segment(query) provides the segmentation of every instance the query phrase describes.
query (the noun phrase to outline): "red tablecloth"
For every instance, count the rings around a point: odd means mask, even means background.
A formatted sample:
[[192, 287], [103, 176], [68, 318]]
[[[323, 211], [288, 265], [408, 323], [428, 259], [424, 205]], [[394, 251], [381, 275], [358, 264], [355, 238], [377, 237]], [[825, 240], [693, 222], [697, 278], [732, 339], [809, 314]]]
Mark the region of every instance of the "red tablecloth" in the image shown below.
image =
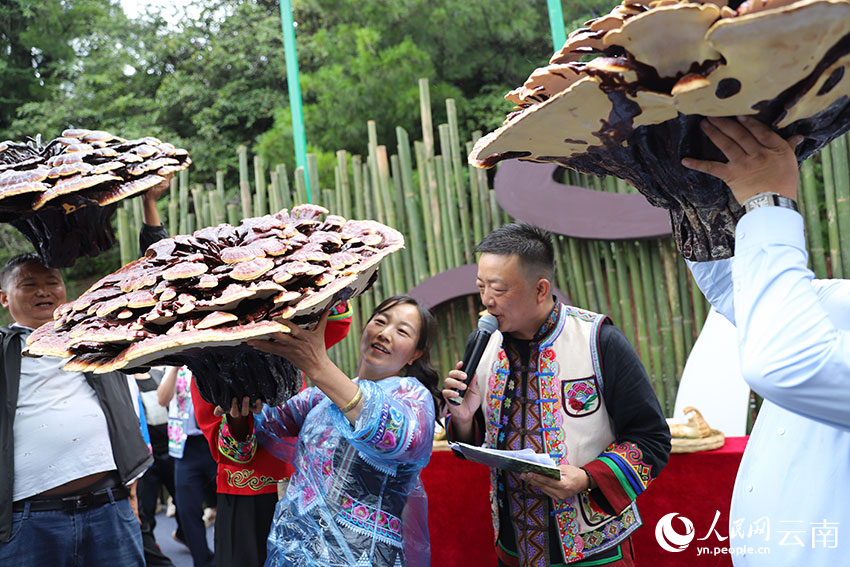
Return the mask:
[[[729, 540], [720, 541], [713, 531], [709, 534], [716, 512], [721, 512], [714, 529], [722, 537], [728, 537], [728, 513], [734, 480], [747, 437], [727, 438], [725, 446], [714, 451], [672, 455], [669, 463], [660, 476], [638, 500], [638, 506], [644, 525], [633, 536], [637, 565], [641, 567], [715, 567], [732, 565], [728, 555], [697, 554], [697, 546], [713, 547], [728, 544]], [[435, 451], [429, 464], [421, 474], [429, 499], [429, 523], [433, 567], [487, 567], [496, 565], [488, 498], [489, 474], [487, 467], [456, 458], [450, 451]], [[660, 518], [671, 513], [688, 518], [694, 526], [695, 539], [684, 551], [675, 553], [663, 550], [656, 541], [655, 528]], [[683, 532], [683, 524], [678, 519], [672, 524], [678, 532]], [[696, 541], [708, 535], [706, 540]]]

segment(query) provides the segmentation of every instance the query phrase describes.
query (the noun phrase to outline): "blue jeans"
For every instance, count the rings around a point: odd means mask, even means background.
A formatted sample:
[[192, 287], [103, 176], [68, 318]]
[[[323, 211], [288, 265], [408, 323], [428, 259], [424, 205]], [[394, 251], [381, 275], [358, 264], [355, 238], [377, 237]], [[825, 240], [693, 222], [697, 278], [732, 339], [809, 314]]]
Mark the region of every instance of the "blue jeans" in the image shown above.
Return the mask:
[[0, 543], [0, 565], [7, 567], [107, 567], [145, 567], [140, 526], [127, 499], [109, 502], [98, 507], [71, 512], [57, 511], [30, 512], [28, 503], [23, 512], [14, 512], [12, 516], [12, 537], [8, 543]]

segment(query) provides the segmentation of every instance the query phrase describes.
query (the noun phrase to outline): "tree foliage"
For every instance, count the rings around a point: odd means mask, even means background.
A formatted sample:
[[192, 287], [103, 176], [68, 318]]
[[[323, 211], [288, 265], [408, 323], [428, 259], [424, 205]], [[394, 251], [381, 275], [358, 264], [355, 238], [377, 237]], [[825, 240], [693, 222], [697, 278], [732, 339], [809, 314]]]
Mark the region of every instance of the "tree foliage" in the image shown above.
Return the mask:
[[[0, 140], [40, 135], [49, 139], [69, 127], [101, 128], [125, 137], [154, 135], [188, 149], [195, 163], [191, 175], [194, 182], [212, 183], [216, 170], [225, 170], [229, 187], [236, 187], [237, 146], [246, 145], [265, 156], [267, 164], [286, 163], [291, 173], [294, 167], [293, 142], [278, 0], [197, 0], [181, 8], [169, 9], [180, 16], [174, 21], [153, 10], [129, 19], [114, 0], [5, 0], [0, 8]], [[319, 165], [332, 164], [337, 149], [363, 154], [367, 151], [367, 120], [375, 120], [380, 143], [395, 146], [395, 126], [402, 126], [415, 138], [420, 136], [418, 78], [429, 79], [435, 125], [445, 121], [444, 98], [456, 99], [462, 138], [497, 127], [511, 108], [502, 95], [522, 82], [533, 69], [546, 63], [552, 51], [546, 2], [455, 0], [428, 2], [424, 0], [293, 0], [308, 147], [319, 156]], [[614, 0], [577, 0], [564, 7], [569, 31], [586, 18], [606, 12]], [[332, 172], [323, 171], [322, 184], [332, 184]], [[11, 231], [2, 232], [4, 241], [14, 238]]]

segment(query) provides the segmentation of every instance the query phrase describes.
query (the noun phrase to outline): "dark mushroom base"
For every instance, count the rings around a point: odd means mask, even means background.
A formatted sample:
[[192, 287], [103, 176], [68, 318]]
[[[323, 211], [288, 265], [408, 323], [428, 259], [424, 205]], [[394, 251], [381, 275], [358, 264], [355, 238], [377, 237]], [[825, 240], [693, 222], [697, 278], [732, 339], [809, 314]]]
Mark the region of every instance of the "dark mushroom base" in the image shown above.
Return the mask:
[[[636, 128], [625, 137], [626, 145], [620, 137], [602, 138], [610, 140], [604, 148], [594, 148], [583, 154], [570, 158], [548, 156], [540, 158], [585, 173], [599, 175], [613, 175], [632, 183], [654, 206], [663, 207], [669, 211], [675, 241], [683, 257], [695, 261], [709, 261], [731, 257], [734, 252], [734, 236], [735, 226], [743, 211], [725, 184], [717, 178], [688, 169], [680, 165], [683, 157], [721, 161], [726, 160], [700, 129], [701, 116], [679, 114], [676, 118], [662, 123]], [[796, 149], [798, 163], [803, 161], [832, 140], [850, 129], [850, 99], [844, 97], [811, 118], [800, 120], [779, 131], [780, 136], [804, 135], [805, 139]], [[630, 123], [640, 110], [619, 93], [609, 93], [617, 108], [630, 110], [623, 122]], [[754, 118], [770, 124], [780, 121], [779, 104], [773, 103]]]
[[229, 409], [234, 398], [240, 401], [247, 395], [252, 405], [258, 400], [273, 406], [281, 405], [301, 390], [300, 372], [286, 359], [258, 351], [246, 345], [225, 347], [209, 347], [186, 350], [161, 360], [163, 364], [188, 367], [192, 372], [202, 398], [211, 404]]
[[110, 220], [119, 201], [142, 193], [166, 181], [170, 175], [188, 167], [192, 163], [186, 151], [152, 137], [127, 140], [99, 130], [68, 129], [58, 138], [42, 145], [40, 135], [24, 143], [0, 142], [0, 221], [12, 224], [30, 241], [47, 266], [55, 268], [70, 267], [79, 256], [95, 256], [111, 247], [116, 240]]
[[14, 213], [0, 212], [0, 222], [8, 222], [24, 235], [33, 245], [36, 251], [48, 267], [55, 268], [71, 267], [79, 256], [96, 256], [112, 247], [116, 240], [110, 220], [118, 204], [103, 206], [79, 196], [70, 196], [65, 199], [65, 204], [73, 207], [72, 214], [59, 208], [47, 207], [37, 212], [18, 211]]

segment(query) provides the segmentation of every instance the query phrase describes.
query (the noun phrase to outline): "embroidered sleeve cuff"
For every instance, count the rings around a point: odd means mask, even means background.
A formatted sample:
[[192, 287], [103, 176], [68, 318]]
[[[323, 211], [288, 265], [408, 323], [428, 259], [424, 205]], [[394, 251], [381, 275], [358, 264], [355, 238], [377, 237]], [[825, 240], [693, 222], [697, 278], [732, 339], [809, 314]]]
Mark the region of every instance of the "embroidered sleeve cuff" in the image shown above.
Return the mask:
[[229, 429], [226, 418], [222, 418], [218, 439], [219, 438], [218, 449], [221, 454], [231, 461], [242, 464], [250, 462], [253, 458], [256, 452], [257, 446], [256, 436], [252, 430], [245, 440], [241, 442], [234, 438]]
[[644, 462], [642, 452], [636, 444], [627, 441], [622, 443], [614, 443], [609, 447], [595, 460], [584, 466], [593, 477], [607, 500], [618, 513], [644, 491], [651, 481], [651, 467]]
[[630, 505], [633, 499], [629, 495], [623, 488], [618, 478], [609, 466], [608, 466], [599, 459], [587, 463], [584, 467], [592, 476], [598, 487], [591, 492], [591, 497], [602, 508], [608, 513], [613, 514], [617, 514]]

